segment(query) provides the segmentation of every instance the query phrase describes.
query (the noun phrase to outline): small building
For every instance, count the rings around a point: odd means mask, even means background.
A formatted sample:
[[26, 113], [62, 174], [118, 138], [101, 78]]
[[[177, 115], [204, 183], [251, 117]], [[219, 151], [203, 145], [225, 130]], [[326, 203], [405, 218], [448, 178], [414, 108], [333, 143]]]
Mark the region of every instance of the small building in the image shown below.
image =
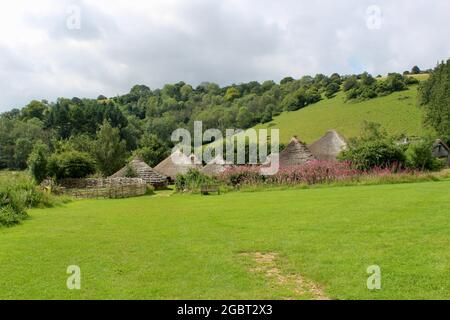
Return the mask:
[[315, 158], [305, 143], [299, 141], [295, 135], [290, 142], [284, 150], [280, 152], [279, 157], [279, 161], [280, 167], [285, 167], [299, 165], [303, 164], [315, 159]]
[[437, 139], [433, 145], [432, 154], [435, 157], [441, 159], [446, 159], [447, 163], [447, 167], [448, 165], [450, 168], [450, 149], [448, 145], [446, 143], [439, 139]]
[[167, 176], [173, 182], [178, 174], [183, 174], [187, 173], [189, 169], [195, 169], [202, 170], [202, 165], [201, 163], [194, 154], [187, 156], [179, 150], [177, 150], [157, 165], [154, 170], [161, 174]]
[[157, 189], [165, 188], [168, 184], [169, 180], [168, 177], [156, 171], [148, 165], [139, 157], [136, 157], [124, 167], [117, 172], [108, 178], [126, 178], [129, 174], [129, 170], [132, 170], [135, 176], [132, 178], [139, 178], [146, 182], [146, 184], [151, 185]]
[[318, 140], [308, 146], [311, 152], [317, 160], [335, 161], [340, 153], [348, 148], [348, 144], [345, 138], [338, 133], [334, 130], [328, 130], [325, 135]]

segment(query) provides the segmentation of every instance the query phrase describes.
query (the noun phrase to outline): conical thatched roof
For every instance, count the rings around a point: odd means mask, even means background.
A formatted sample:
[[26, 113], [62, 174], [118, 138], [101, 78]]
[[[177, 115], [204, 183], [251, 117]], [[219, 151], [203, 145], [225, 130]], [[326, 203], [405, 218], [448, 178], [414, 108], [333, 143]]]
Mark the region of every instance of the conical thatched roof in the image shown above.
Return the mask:
[[126, 176], [128, 168], [128, 166], [136, 173], [137, 177], [142, 179], [147, 183], [157, 187], [166, 185], [168, 181], [168, 177], [164, 175], [157, 172], [148, 165], [140, 158], [136, 157], [126, 166], [111, 176], [109, 178], [122, 178]]
[[280, 166], [283, 167], [297, 165], [299, 165], [315, 159], [314, 157], [306, 145], [298, 140], [297, 137], [293, 137], [287, 147], [279, 154], [279, 158]]
[[[178, 150], [157, 165], [154, 170], [168, 177], [173, 180], [174, 180], [177, 174], [182, 174], [186, 173], [190, 169], [201, 169], [202, 165], [198, 163], [197, 157], [193, 154], [189, 157], [179, 150]], [[174, 158], [176, 160], [174, 163]]]
[[336, 159], [339, 153], [344, 150], [348, 148], [347, 140], [334, 130], [328, 130], [325, 135], [315, 142], [309, 145], [309, 149], [316, 158], [320, 160], [328, 160], [332, 161]]
[[437, 139], [434, 143], [433, 145], [432, 154], [435, 157], [443, 159], [443, 158], [447, 158], [447, 166], [449, 166], [450, 168], [450, 149], [448, 145], [443, 141], [439, 139]]
[[232, 165], [227, 164], [221, 155], [217, 156], [202, 168], [202, 173], [209, 175], [215, 175], [219, 174], [223, 172], [229, 167]]

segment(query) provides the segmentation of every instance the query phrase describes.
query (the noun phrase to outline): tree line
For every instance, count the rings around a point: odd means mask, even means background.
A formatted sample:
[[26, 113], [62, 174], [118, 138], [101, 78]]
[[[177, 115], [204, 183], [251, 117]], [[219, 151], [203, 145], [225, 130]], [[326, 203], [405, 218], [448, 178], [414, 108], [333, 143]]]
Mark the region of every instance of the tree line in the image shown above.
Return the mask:
[[[184, 82], [164, 85], [161, 89], [151, 89], [144, 85], [134, 85], [129, 93], [109, 98], [99, 94], [98, 99], [60, 98], [54, 102], [33, 100], [21, 109], [14, 109], [0, 115], [0, 168], [19, 170], [25, 169], [30, 165], [29, 158], [38, 159], [45, 156], [46, 170], [45, 174], [62, 177], [75, 174], [67, 166], [76, 164], [78, 160], [84, 159], [85, 168], [79, 167], [83, 174], [90, 174], [94, 171], [106, 176], [123, 166], [130, 155], [140, 155], [149, 165], [154, 166], [168, 155], [172, 146], [170, 139], [171, 133], [178, 128], [185, 128], [192, 131], [194, 121], [202, 121], [204, 130], [214, 127], [223, 131], [228, 128], [249, 128], [259, 123], [267, 123], [282, 112], [298, 110], [323, 99], [333, 98], [339, 91], [351, 92], [359, 90], [366, 91], [366, 87], [374, 88], [375, 92], [380, 92], [374, 86], [387, 88], [383, 94], [404, 89], [415, 82], [408, 77], [398, 74], [391, 74], [384, 80], [376, 80], [368, 74], [342, 76], [336, 73], [329, 76], [319, 74], [315, 76], [305, 76], [299, 79], [287, 77], [278, 82], [268, 81], [260, 83], [255, 81], [221, 87], [214, 83], [206, 82], [194, 87]], [[371, 94], [359, 94], [353, 98], [368, 99], [375, 97]]]

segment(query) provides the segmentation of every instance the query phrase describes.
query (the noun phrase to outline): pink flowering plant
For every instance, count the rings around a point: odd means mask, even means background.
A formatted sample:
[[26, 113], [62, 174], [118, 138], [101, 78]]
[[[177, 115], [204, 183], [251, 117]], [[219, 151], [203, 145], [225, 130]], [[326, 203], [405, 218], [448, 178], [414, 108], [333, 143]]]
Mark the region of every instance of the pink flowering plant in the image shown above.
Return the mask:
[[333, 183], [342, 181], [347, 182], [357, 181], [371, 179], [379, 179], [392, 180], [399, 177], [412, 176], [418, 174], [413, 170], [400, 168], [395, 164], [390, 167], [376, 167], [365, 170], [357, 169], [349, 162], [342, 162], [314, 160], [301, 165], [280, 168], [276, 175], [265, 176], [261, 174], [259, 166], [239, 166], [229, 168], [219, 175], [219, 180], [231, 186], [256, 185], [295, 185], [302, 184], [309, 185]]

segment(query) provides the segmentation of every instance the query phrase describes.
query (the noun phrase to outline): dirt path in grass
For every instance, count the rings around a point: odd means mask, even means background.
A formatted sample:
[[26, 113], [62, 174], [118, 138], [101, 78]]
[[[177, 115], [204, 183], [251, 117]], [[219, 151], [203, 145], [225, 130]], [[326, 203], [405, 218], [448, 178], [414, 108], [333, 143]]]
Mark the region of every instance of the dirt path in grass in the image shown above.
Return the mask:
[[250, 253], [241, 253], [240, 256], [249, 257], [254, 261], [255, 267], [250, 268], [250, 272], [252, 272], [265, 275], [268, 279], [274, 280], [279, 285], [290, 290], [294, 294], [298, 296], [310, 296], [317, 300], [329, 300], [329, 297], [326, 296], [320, 286], [312, 281], [307, 279], [299, 274], [294, 274], [283, 271], [280, 265], [278, 255], [277, 253], [270, 252], [266, 253], [256, 252]]

